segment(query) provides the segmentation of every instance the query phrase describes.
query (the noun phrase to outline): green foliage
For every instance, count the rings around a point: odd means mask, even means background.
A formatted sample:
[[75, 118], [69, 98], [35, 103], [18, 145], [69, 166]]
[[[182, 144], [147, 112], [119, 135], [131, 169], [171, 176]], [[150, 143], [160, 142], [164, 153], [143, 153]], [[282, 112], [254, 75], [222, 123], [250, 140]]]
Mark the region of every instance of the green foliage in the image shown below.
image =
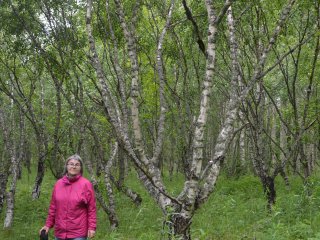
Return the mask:
[[[43, 127], [47, 136], [49, 150], [54, 149], [53, 138], [57, 121], [56, 91], [55, 78], [61, 83], [64, 97], [62, 101], [58, 152], [62, 155], [75, 150], [81, 136], [77, 130], [80, 123], [88, 120], [79, 116], [82, 109], [78, 101], [84, 93], [84, 104], [92, 113], [92, 125], [96, 129], [103, 144], [108, 145], [112, 129], [100, 107], [95, 105], [93, 99], [100, 103], [101, 97], [93, 85], [96, 79], [87, 57], [88, 46], [85, 30], [85, 1], [61, 0], [36, 1], [32, 0], [16, 1], [2, 1], [0, 12], [3, 20], [0, 26], [1, 59], [0, 70], [1, 88], [5, 88], [7, 93], [13, 90], [17, 95], [16, 81], [20, 82], [19, 87], [25, 96], [16, 95], [17, 101], [22, 103], [31, 102], [39, 126]], [[300, 181], [293, 179], [291, 189], [287, 190], [281, 181], [277, 182], [277, 204], [270, 215], [265, 208], [266, 203], [259, 180], [250, 175], [236, 180], [221, 178], [213, 195], [206, 204], [195, 216], [192, 228], [193, 237], [200, 239], [320, 239], [317, 228], [320, 218], [317, 214], [320, 203], [319, 177], [311, 178], [304, 188]], [[194, 27], [187, 18], [180, 2], [175, 7], [171, 25], [163, 43], [163, 61], [165, 68], [166, 81], [165, 91], [168, 108], [163, 151], [163, 165], [178, 165], [177, 160], [186, 158], [193, 118], [197, 116], [201, 88], [205, 69], [205, 57], [198, 48]], [[155, 62], [157, 42], [164, 24], [169, 2], [155, 0], [143, 2], [139, 11], [133, 11], [136, 1], [124, 0], [122, 5], [129, 24], [134, 14], [138, 14], [135, 36], [139, 65], [140, 114], [144, 143], [149, 151], [153, 150], [159, 112], [159, 85]], [[234, 1], [233, 7], [236, 23], [236, 32], [239, 50], [239, 62], [242, 67], [243, 81], [248, 82], [252, 75], [259, 50], [258, 44], [266, 45], [286, 0], [274, 1]], [[108, 229], [108, 217], [99, 210], [99, 228], [96, 239], [159, 239], [164, 219], [158, 207], [137, 182], [136, 177], [131, 176], [127, 184], [142, 195], [144, 204], [138, 209], [120, 193], [116, 192], [117, 210], [120, 221], [120, 228], [112, 233]], [[304, 112], [304, 103], [317, 39], [313, 38], [302, 46], [297, 69], [297, 82], [295, 78], [294, 59], [299, 59], [297, 51], [283, 60], [289, 75], [287, 87], [282, 73], [278, 67], [264, 78], [265, 87], [275, 100], [281, 101], [281, 114], [292, 130], [300, 126], [293, 126], [294, 110], [289, 97], [294, 92], [299, 122]], [[114, 43], [111, 39], [108, 16], [105, 11], [105, 1], [94, 1], [93, 32], [96, 41], [98, 54], [102, 62], [111, 91], [117, 100], [118, 79], [112, 66], [113, 55], [117, 53], [126, 83], [128, 97], [130, 94], [130, 61], [123, 33], [114, 3], [110, 2], [110, 20], [118, 47], [117, 52], [113, 52]], [[36, 239], [38, 230], [44, 222], [54, 178], [46, 176], [41, 197], [38, 201], [30, 201], [33, 176], [20, 182], [17, 191], [15, 226], [11, 231], [0, 230], [0, 239]], [[211, 104], [213, 108], [208, 114], [208, 121], [206, 145], [212, 146], [219, 130], [229, 92], [230, 70], [231, 65], [229, 39], [225, 19], [220, 23], [217, 43], [217, 56]], [[297, 44], [305, 28], [307, 36], [315, 31], [317, 15], [313, 1], [299, 1], [265, 64], [266, 69], [272, 66], [278, 59], [275, 51], [281, 55]], [[205, 44], [207, 40], [207, 14], [202, 0], [187, 1], [199, 29], [199, 34]], [[306, 121], [311, 123], [319, 114], [319, 98], [317, 94], [320, 80], [315, 76]], [[178, 195], [183, 183], [183, 175], [164, 179], [169, 193]], [[318, 142], [317, 131], [302, 137], [303, 143]], [[44, 84], [44, 109], [40, 108], [41, 96], [40, 79]], [[218, 12], [225, 1], [215, 1]], [[45, 122], [39, 122], [42, 110]], [[85, 136], [91, 147], [92, 138]], [[319, 76], [318, 63], [314, 75]], [[39, 45], [45, 52], [40, 55]], [[31, 140], [35, 137], [31, 134], [27, 134]], [[81, 84], [85, 90], [81, 95]], [[130, 109], [130, 98], [126, 105]], [[66, 96], [70, 98], [70, 103], [65, 100]], [[288, 140], [289, 145], [295, 140]], [[55, 159], [54, 166], [59, 165]], [[44, 16], [44, 12], [51, 13]], [[0, 221], [4, 218], [3, 212]]]
[[[214, 193], [208, 201], [194, 216], [191, 230], [193, 239], [206, 240], [225, 239], [230, 240], [243, 239], [276, 240], [299, 239], [320, 239], [320, 232], [318, 227], [320, 223], [320, 176], [312, 176], [306, 185], [303, 185], [301, 179], [291, 176], [291, 186], [287, 187], [279, 177], [276, 182], [278, 196], [276, 204], [270, 214], [267, 210], [265, 200], [259, 179], [252, 176], [243, 176], [236, 180], [221, 176], [218, 182]], [[122, 240], [141, 239], [148, 240], [161, 238], [164, 218], [160, 210], [138, 182], [134, 174], [130, 174], [127, 183], [130, 187], [142, 195], [143, 201], [141, 206], [137, 207], [121, 193], [116, 192], [116, 206], [120, 224], [119, 229], [110, 232], [108, 218], [100, 207], [98, 211], [98, 227], [96, 239], [102, 240], [106, 239]], [[51, 192], [55, 179], [48, 174], [45, 176], [40, 199], [31, 201], [31, 187], [34, 176], [23, 175], [23, 179], [18, 183], [14, 224], [11, 230], [0, 229], [1, 239], [12, 240], [37, 239], [38, 231], [44, 224], [50, 199]], [[172, 182], [165, 177], [170, 191], [176, 192], [182, 182], [182, 176], [175, 176]], [[3, 222], [4, 213], [0, 213], [0, 221]], [[49, 231], [51, 239], [53, 231]]]

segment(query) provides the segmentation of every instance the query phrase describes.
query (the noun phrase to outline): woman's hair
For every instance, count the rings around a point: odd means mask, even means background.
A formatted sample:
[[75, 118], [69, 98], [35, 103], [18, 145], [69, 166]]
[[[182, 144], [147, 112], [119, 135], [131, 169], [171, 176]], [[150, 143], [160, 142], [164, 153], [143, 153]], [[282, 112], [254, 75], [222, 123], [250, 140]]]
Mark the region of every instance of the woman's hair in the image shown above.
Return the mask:
[[83, 162], [81, 158], [78, 154], [75, 154], [67, 158], [67, 160], [65, 162], [63, 173], [63, 175], [67, 174], [68, 170], [67, 172], [67, 166], [69, 161], [73, 159], [74, 160], [76, 160], [80, 162], [80, 173], [83, 174]]

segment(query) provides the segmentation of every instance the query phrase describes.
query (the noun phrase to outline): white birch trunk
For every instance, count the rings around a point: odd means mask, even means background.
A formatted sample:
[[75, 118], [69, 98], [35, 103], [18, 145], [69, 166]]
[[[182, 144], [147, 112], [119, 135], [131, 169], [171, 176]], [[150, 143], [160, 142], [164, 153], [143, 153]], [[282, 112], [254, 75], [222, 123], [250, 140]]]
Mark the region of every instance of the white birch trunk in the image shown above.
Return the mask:
[[[7, 207], [6, 214], [4, 222], [4, 228], [11, 228], [13, 223], [14, 214], [15, 204], [15, 199], [16, 185], [18, 177], [18, 164], [17, 159], [15, 155], [11, 155], [11, 164], [12, 178], [10, 188], [7, 194], [6, 201], [7, 199]], [[10, 153], [15, 154], [14, 150]]]
[[245, 134], [246, 128], [244, 129], [242, 129], [240, 133], [239, 142], [239, 157], [241, 165], [241, 166], [243, 169], [247, 169], [246, 153], [245, 142]]
[[138, 100], [139, 95], [138, 90], [139, 73], [138, 64], [138, 60], [135, 47], [135, 42], [133, 32], [134, 28], [133, 26], [129, 27], [126, 22], [120, 1], [115, 0], [117, 10], [120, 21], [127, 43], [128, 52], [131, 63], [131, 117], [134, 140], [134, 144], [132, 145], [128, 134], [124, 131], [122, 131], [122, 125], [127, 123], [121, 122], [120, 112], [115, 100], [106, 82], [105, 75], [97, 53], [95, 47], [95, 43], [92, 34], [91, 21], [92, 1], [88, 0], [87, 13], [87, 32], [89, 39], [90, 49], [93, 54], [92, 59], [92, 63], [96, 70], [100, 86], [103, 96], [103, 100], [108, 113], [109, 120], [113, 126], [119, 141], [127, 152], [141, 173], [147, 176], [146, 178], [141, 178], [148, 186], [149, 182], [157, 191], [161, 193], [158, 200], [163, 211], [165, 211], [167, 205], [172, 201], [166, 196], [164, 184], [162, 183], [160, 170], [146, 156], [143, 144], [139, 117]]
[[[254, 74], [250, 83], [240, 94], [239, 97], [236, 93], [235, 89], [233, 87], [234, 94], [231, 93], [230, 99], [228, 105], [227, 116], [224, 124], [219, 134], [217, 141], [215, 152], [210, 163], [206, 167], [204, 172], [203, 177], [207, 176], [201, 190], [199, 199], [199, 203], [205, 202], [208, 197], [212, 192], [216, 181], [220, 171], [220, 161], [224, 159], [225, 155], [226, 148], [230, 137], [232, 133], [232, 124], [235, 119], [236, 115], [237, 108], [237, 104], [245, 98], [250, 90], [254, 87], [256, 83], [260, 78], [262, 72], [269, 52], [276, 41], [293, 5], [295, 2], [295, 0], [289, 0], [287, 5], [281, 13], [280, 20], [273, 33], [269, 41], [269, 43], [263, 50], [259, 61], [255, 67]], [[235, 86], [238, 80], [236, 76], [237, 66], [238, 66], [236, 56], [236, 45], [231, 43], [232, 48], [233, 72], [234, 70], [233, 79], [233, 85]], [[233, 27], [231, 18], [229, 18], [229, 26], [231, 35]], [[232, 14], [227, 15], [232, 17]], [[231, 42], [233, 41], [231, 36]], [[208, 175], [206, 172], [208, 169]]]
[[10, 129], [10, 124], [6, 121], [4, 113], [0, 108], [0, 126], [3, 132], [3, 137], [5, 145], [6, 151], [7, 151], [11, 161], [11, 172], [12, 178], [10, 187], [6, 197], [7, 204], [6, 215], [4, 221], [4, 228], [11, 228], [13, 221], [14, 214], [15, 200], [16, 185], [18, 177], [18, 160], [16, 157], [15, 146], [15, 142], [12, 135], [12, 129]]
[[41, 87], [40, 100], [40, 104], [41, 108], [40, 109], [40, 119], [37, 123], [34, 113], [32, 105], [29, 106], [30, 110], [30, 115], [32, 115], [34, 129], [35, 129], [37, 143], [38, 153], [38, 160], [37, 173], [34, 185], [32, 192], [32, 198], [34, 199], [38, 199], [40, 195], [41, 190], [41, 186], [44, 175], [45, 168], [44, 163], [45, 165], [45, 157], [47, 146], [47, 144], [44, 133], [44, 109], [45, 105], [44, 100], [44, 90], [45, 92], [43, 80], [41, 77], [40, 81]]
[[106, 203], [102, 194], [99, 189], [98, 183], [95, 177], [92, 165], [90, 160], [86, 161], [85, 161], [88, 171], [91, 177], [91, 181], [95, 191], [96, 198], [102, 208], [107, 214], [109, 219], [110, 225], [110, 227], [112, 230], [117, 228], [119, 223], [118, 220], [118, 219], [115, 213], [115, 209], [114, 209]]
[[[193, 152], [189, 178], [185, 181], [184, 186], [177, 199], [169, 196], [162, 181], [159, 168], [155, 164], [162, 148], [162, 136], [164, 125], [165, 104], [164, 99], [160, 99], [160, 115], [158, 129], [159, 134], [151, 159], [146, 155], [143, 142], [142, 130], [140, 124], [138, 103], [139, 95], [139, 69], [135, 38], [135, 31], [134, 24], [127, 24], [120, 0], [114, 0], [117, 12], [124, 35], [131, 66], [131, 120], [133, 135], [132, 143], [130, 137], [121, 130], [119, 113], [116, 109], [117, 105], [112, 96], [105, 79], [102, 66], [97, 54], [91, 28], [91, 15], [92, 1], [88, 0], [87, 15], [87, 32], [91, 51], [93, 54], [92, 63], [95, 68], [103, 95], [103, 100], [108, 113], [108, 118], [117, 134], [117, 138], [134, 162], [140, 179], [150, 194], [157, 202], [164, 214], [169, 217], [172, 228], [172, 234], [183, 239], [191, 239], [190, 226], [192, 217], [195, 211], [208, 197], [212, 191], [220, 170], [220, 162], [224, 159], [229, 142], [233, 132], [233, 123], [236, 118], [238, 105], [246, 96], [260, 78], [267, 56], [275, 41], [288, 14], [282, 15], [279, 24], [266, 47], [262, 53], [249, 86], [238, 95], [237, 90], [239, 77], [236, 40], [234, 36], [234, 25], [230, 8], [229, 19], [230, 38], [232, 49], [231, 53], [232, 61], [232, 74], [230, 98], [226, 105], [226, 116], [219, 134], [213, 155], [210, 162], [203, 171], [202, 167], [204, 156], [204, 138], [211, 98], [216, 54], [216, 41], [217, 27], [233, 1], [226, 0], [219, 14], [215, 12], [213, 0], [205, 0], [208, 16], [208, 41], [205, 77], [202, 86], [199, 113], [196, 119], [193, 142]], [[158, 43], [157, 62], [160, 90], [160, 98], [163, 90], [161, 83], [165, 78], [161, 59], [162, 41], [166, 29], [164, 29]], [[169, 25], [170, 11], [168, 13], [165, 28]], [[291, 0], [288, 5], [292, 5], [295, 1]], [[204, 180], [201, 189], [199, 183]], [[290, 8], [286, 9], [288, 13]]]
[[[279, 141], [279, 139], [277, 137], [277, 129], [276, 114], [271, 104], [268, 109], [269, 121], [270, 121], [271, 135], [272, 140], [278, 143]], [[272, 166], [275, 166], [277, 162], [276, 152], [272, 151], [272, 147], [270, 145], [271, 161]], [[271, 145], [273, 145], [272, 142]]]
[[[109, 205], [111, 213], [114, 219], [114, 222], [118, 223], [118, 219], [117, 218], [115, 207], [116, 208], [115, 204], [115, 200], [113, 190], [111, 183], [110, 178], [111, 173], [110, 173], [112, 165], [113, 165], [114, 159], [116, 157], [118, 150], [118, 145], [117, 141], [114, 145], [113, 153], [111, 155], [107, 163], [104, 168], [104, 174], [105, 172], [104, 179], [104, 180], [107, 192], [108, 193]], [[113, 228], [117, 227], [118, 224], [114, 224]]]

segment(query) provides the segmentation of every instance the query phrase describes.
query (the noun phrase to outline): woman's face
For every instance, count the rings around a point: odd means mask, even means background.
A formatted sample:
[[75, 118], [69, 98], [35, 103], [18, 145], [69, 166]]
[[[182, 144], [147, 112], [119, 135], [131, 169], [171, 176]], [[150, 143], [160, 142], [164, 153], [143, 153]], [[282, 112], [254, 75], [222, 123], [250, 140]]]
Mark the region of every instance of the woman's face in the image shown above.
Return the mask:
[[73, 159], [72, 159], [68, 161], [67, 166], [67, 172], [69, 176], [75, 176], [79, 174], [81, 170], [81, 165], [80, 161]]

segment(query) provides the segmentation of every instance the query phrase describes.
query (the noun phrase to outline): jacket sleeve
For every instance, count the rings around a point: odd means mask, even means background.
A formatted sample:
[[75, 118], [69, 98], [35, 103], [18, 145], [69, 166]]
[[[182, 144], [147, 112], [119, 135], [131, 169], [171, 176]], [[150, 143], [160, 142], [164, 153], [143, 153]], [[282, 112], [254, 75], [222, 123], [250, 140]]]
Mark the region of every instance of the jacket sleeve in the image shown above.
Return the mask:
[[50, 228], [52, 228], [54, 226], [55, 222], [56, 207], [55, 194], [56, 185], [53, 190], [52, 196], [51, 199], [47, 218], [46, 223], [45, 225]]
[[96, 204], [95, 193], [92, 185], [89, 181], [88, 191], [89, 190], [88, 208], [88, 230], [96, 230], [96, 222], [97, 224], [96, 215]]

